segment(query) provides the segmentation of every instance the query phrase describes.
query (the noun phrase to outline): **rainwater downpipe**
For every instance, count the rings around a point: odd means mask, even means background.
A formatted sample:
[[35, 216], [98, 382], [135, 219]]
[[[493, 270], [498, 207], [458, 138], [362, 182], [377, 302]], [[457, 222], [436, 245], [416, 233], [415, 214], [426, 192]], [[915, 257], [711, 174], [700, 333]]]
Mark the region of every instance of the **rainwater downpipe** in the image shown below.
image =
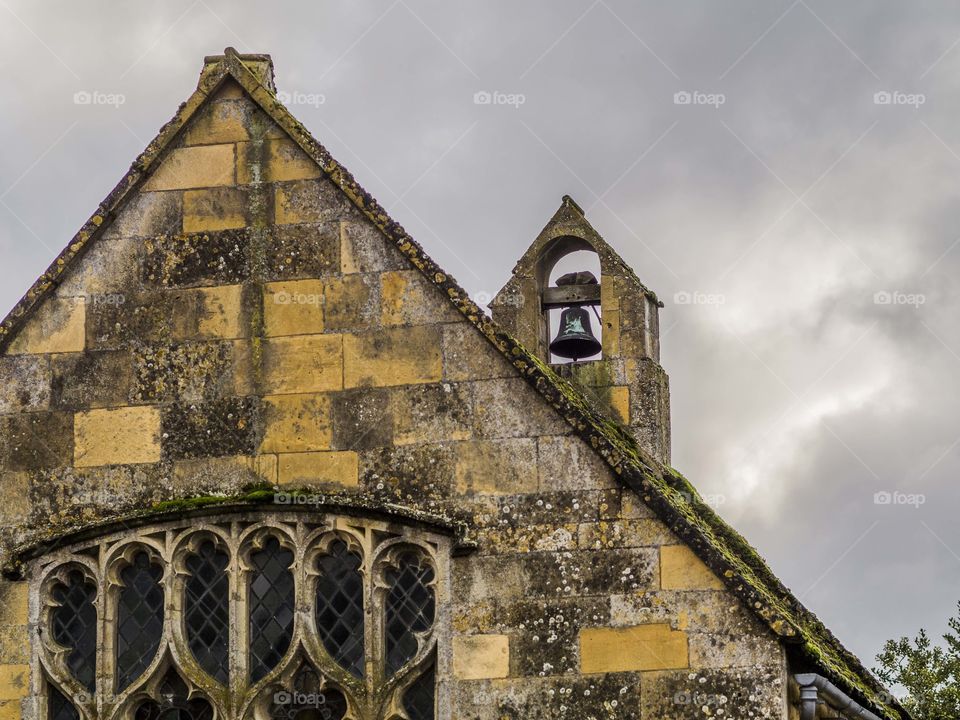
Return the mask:
[[883, 719], [860, 705], [823, 676], [811, 673], [795, 674], [794, 678], [800, 687], [801, 720], [815, 720], [818, 700], [821, 694], [826, 702], [845, 717], [850, 719], [879, 720]]

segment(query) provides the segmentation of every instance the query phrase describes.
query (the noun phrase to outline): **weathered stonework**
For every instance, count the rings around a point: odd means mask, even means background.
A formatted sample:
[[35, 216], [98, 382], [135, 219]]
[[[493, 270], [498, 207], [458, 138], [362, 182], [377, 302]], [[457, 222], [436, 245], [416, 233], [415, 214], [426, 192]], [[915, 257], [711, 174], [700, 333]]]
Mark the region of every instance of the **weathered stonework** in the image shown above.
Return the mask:
[[[203, 92], [184, 106], [185, 123], [145, 156], [123, 202], [91, 240], [0, 352], [0, 557], [6, 567], [22, 570], [20, 549], [103, 521], [235, 503], [268, 503], [296, 491], [352, 503], [375, 515], [402, 509], [411, 518], [426, 513], [467, 529], [473, 546], [450, 560], [449, 599], [441, 610], [447, 628], [437, 653], [441, 720], [682, 719], [697, 717], [787, 718], [788, 648], [714, 566], [705, 564], [647, 489], [629, 486], [620, 460], [572, 412], [545, 387], [541, 368], [473, 307], [419, 249], [388, 237], [387, 227], [402, 233], [333, 163], [321, 162], [295, 126], [274, 121], [281, 114], [261, 64], [238, 80], [212, 59], [201, 81]], [[654, 301], [625, 270], [610, 264], [612, 281], [602, 293], [605, 361], [569, 370], [603, 424], [625, 427], [658, 457], [669, 451], [666, 377], [658, 363]], [[31, 672], [27, 566], [24, 580], [0, 580], [0, 716], [35, 720], [44, 682]], [[537, 331], [520, 313], [510, 331], [525, 342]], [[567, 207], [554, 229], [582, 225], [573, 207]], [[518, 286], [513, 307], [540, 301]]]

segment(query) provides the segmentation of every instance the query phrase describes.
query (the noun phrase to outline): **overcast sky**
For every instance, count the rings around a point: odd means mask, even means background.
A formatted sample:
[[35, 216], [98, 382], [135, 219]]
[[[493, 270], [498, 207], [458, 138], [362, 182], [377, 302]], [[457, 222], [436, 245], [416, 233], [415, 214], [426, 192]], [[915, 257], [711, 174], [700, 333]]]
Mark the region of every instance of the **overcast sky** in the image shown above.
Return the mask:
[[[960, 7], [956, 2], [851, 0], [632, 2], [625, 0], [454, 3], [405, 0], [366, 2], [242, 2], [178, 0], [162, 3], [0, 1], [0, 304], [4, 315], [60, 250], [195, 86], [203, 57], [227, 47], [273, 54], [279, 90], [289, 93], [290, 109], [443, 266], [482, 300], [495, 292], [567, 192], [587, 210], [589, 219], [662, 300], [663, 358], [672, 385], [674, 465], [717, 502], [717, 509], [761, 551], [787, 585], [869, 665], [886, 637], [942, 628], [960, 597], [960, 321]], [[498, 93], [488, 105], [474, 101], [478, 93]]]

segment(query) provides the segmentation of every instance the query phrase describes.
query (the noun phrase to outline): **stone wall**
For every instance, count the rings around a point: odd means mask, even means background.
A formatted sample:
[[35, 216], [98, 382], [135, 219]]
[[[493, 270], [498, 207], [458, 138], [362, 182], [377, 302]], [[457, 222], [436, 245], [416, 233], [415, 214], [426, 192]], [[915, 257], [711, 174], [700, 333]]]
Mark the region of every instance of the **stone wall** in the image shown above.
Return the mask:
[[[469, 520], [478, 548], [453, 562], [451, 632], [440, 656], [441, 693], [456, 719], [785, 717], [785, 658], [778, 642], [629, 490], [621, 489], [609, 469], [508, 363], [380, 233], [236, 85], [227, 85], [200, 110], [137, 196], [113, 221], [0, 357], [0, 504], [5, 564], [13, 547], [176, 498], [240, 493], [253, 483], [353, 494], [373, 504], [389, 502]], [[27, 580], [0, 583], [0, 720], [31, 716]]]

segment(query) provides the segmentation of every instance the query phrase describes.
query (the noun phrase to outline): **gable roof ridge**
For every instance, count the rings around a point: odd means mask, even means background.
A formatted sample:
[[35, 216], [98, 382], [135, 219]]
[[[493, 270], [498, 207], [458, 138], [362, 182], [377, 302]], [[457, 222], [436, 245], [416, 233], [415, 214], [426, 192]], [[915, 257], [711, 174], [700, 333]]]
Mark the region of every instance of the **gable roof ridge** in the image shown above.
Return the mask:
[[782, 640], [795, 643], [805, 657], [834, 682], [891, 720], [910, 716], [850, 651], [779, 581], [758, 553], [734, 530], [704, 503], [692, 485], [678, 472], [653, 460], [621, 425], [597, 410], [575, 386], [563, 379], [497, 325], [388, 213], [326, 150], [245, 64], [234, 49], [226, 48], [223, 61], [202, 74], [197, 89], [145, 149], [72, 240], [0, 324], [0, 353], [42, 298], [59, 284], [60, 278], [107, 225], [152, 170], [157, 160], [191, 117], [228, 76], [237, 81], [256, 103], [314, 160], [355, 205], [497, 349], [602, 458], [723, 581], [729, 590], [750, 608]]

